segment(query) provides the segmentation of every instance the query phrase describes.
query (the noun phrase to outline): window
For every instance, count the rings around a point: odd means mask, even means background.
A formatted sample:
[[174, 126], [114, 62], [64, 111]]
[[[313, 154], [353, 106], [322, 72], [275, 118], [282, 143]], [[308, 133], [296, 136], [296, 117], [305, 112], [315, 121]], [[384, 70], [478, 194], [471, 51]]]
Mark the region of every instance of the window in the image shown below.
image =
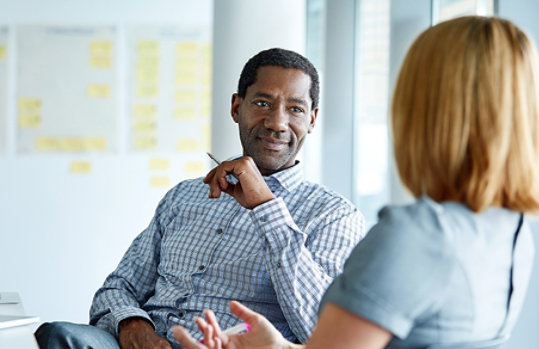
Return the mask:
[[377, 221], [377, 211], [389, 201], [388, 168], [388, 128], [389, 78], [390, 0], [361, 0], [356, 3], [356, 56], [354, 132], [354, 170], [353, 201], [363, 213], [369, 227]]
[[488, 16], [497, 13], [497, 0], [432, 0], [432, 23], [433, 25], [439, 22], [451, 19], [456, 17], [468, 15], [481, 15]]

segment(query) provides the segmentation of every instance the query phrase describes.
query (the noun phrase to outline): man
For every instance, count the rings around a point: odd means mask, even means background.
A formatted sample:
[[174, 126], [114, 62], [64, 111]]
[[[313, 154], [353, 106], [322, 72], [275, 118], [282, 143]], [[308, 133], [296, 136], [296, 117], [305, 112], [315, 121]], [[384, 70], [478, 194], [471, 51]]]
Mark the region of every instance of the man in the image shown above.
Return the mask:
[[301, 180], [301, 167], [296, 157], [308, 133], [312, 132], [318, 113], [319, 81], [316, 69], [306, 58], [294, 52], [281, 49], [270, 49], [259, 53], [247, 62], [241, 74], [237, 92], [232, 96], [231, 114], [238, 127], [244, 156], [223, 162], [203, 178], [181, 182], [162, 199], [148, 228], [135, 239], [115, 271], [109, 275], [102, 287], [96, 292], [90, 312], [90, 326], [61, 323], [46, 324], [35, 333], [42, 348], [47, 343], [68, 343], [74, 347], [117, 348], [116, 339], [121, 348], [148, 347], [170, 348], [177, 345], [170, 330], [175, 325], [179, 324], [198, 334], [194, 320], [206, 308], [214, 309], [220, 323], [227, 328], [240, 321], [229, 312], [228, 305], [231, 300], [238, 300], [267, 317], [286, 338], [293, 341], [306, 341], [314, 327], [319, 301], [324, 291], [334, 277], [342, 271], [344, 260], [364, 234], [364, 222], [360, 213], [347, 200], [323, 187]]

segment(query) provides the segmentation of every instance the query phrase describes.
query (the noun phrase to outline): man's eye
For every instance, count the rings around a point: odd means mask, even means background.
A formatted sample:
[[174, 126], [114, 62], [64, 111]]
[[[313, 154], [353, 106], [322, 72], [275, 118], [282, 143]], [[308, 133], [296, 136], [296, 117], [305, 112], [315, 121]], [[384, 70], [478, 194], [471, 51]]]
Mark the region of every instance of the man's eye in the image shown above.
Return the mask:
[[264, 101], [256, 101], [255, 104], [256, 105], [260, 107], [268, 107], [271, 105], [268, 102]]
[[304, 113], [304, 112], [303, 108], [297, 107], [291, 107], [292, 112], [297, 113]]

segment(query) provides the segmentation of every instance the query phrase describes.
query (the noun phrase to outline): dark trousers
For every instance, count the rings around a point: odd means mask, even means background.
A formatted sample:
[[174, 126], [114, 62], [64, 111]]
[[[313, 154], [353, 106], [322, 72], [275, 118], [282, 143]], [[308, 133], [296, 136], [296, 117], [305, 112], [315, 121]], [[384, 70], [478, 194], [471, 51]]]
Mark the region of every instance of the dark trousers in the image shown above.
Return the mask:
[[[45, 323], [36, 330], [35, 336], [40, 349], [120, 349], [117, 339], [109, 333], [97, 327], [88, 325], [69, 323], [71, 322], [53, 322], [49, 323]], [[177, 349], [181, 347], [176, 343], [171, 343], [172, 348]]]

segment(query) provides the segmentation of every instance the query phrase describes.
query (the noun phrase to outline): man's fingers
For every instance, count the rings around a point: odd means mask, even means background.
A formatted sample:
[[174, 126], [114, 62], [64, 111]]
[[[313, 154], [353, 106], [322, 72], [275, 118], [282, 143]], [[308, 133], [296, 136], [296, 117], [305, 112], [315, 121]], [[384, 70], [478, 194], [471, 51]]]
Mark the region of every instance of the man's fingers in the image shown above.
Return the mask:
[[203, 180], [203, 181], [205, 184], [209, 184], [209, 183], [214, 176], [216, 171], [216, 168], [213, 168], [210, 172], [209, 171]]
[[206, 176], [203, 180], [204, 183], [209, 185], [210, 189], [209, 196], [211, 198], [219, 198], [222, 191], [223, 192], [230, 193], [230, 184], [227, 179], [227, 175], [230, 173], [226, 169], [224, 163], [211, 170]]

